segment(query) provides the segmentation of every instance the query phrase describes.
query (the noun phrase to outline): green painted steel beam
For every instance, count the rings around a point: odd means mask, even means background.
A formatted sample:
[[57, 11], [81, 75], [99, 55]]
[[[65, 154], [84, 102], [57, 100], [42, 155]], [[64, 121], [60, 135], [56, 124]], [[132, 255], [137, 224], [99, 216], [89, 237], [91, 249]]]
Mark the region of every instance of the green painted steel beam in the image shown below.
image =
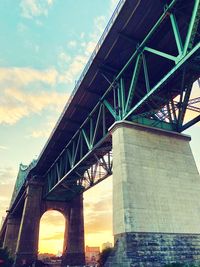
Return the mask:
[[117, 115], [116, 117], [116, 111], [112, 106], [107, 100], [104, 100], [103, 102], [105, 106], [109, 111], [116, 120]]
[[186, 55], [187, 51], [191, 48], [189, 47], [191, 42], [192, 35], [196, 33], [194, 33], [195, 27], [195, 23], [198, 18], [199, 20], [199, 17], [197, 15], [200, 8], [200, 0], [194, 0], [194, 6], [191, 19], [190, 22], [188, 30], [186, 37], [186, 38], [183, 51], [183, 55]]
[[142, 60], [142, 54], [139, 54], [137, 57], [134, 69], [132, 78], [130, 86], [128, 95], [126, 104], [125, 109], [125, 113], [126, 115], [127, 111], [129, 111], [131, 104], [134, 94], [136, 86], [136, 85], [140, 71]]
[[118, 120], [121, 120], [123, 116], [122, 109], [122, 102], [121, 91], [120, 86], [118, 86], [117, 91], [118, 105]]
[[142, 53], [143, 67], [144, 71], [144, 75], [146, 87], [147, 94], [150, 90], [150, 85], [148, 71], [147, 67], [146, 58], [144, 53]]
[[101, 104], [99, 109], [97, 118], [95, 127], [93, 136], [92, 140], [92, 144], [90, 145], [94, 146], [95, 139], [97, 134], [97, 131], [99, 127], [99, 124], [102, 112], [102, 106], [104, 105]]
[[50, 194], [55, 191], [57, 187], [63, 183], [66, 179], [66, 178], [71, 176], [75, 169], [78, 168], [78, 164], [79, 165], [85, 161], [95, 150], [96, 149], [106, 140], [108, 139], [109, 135], [107, 132], [106, 135], [94, 145], [93, 149], [89, 151], [81, 158], [79, 162], [78, 162], [68, 170], [68, 172], [61, 178], [57, 184], [52, 185], [46, 196]]
[[177, 61], [177, 57], [171, 55], [155, 49], [149, 47], [145, 47], [144, 50], [144, 51], [148, 51], [149, 52], [165, 58], [171, 60], [175, 62]]
[[132, 120], [134, 122], [148, 126], [149, 126], [161, 129], [170, 131], [174, 131], [175, 130], [175, 126], [171, 123], [168, 123], [163, 121], [155, 120], [143, 117], [138, 116], [138, 117]]
[[174, 6], [178, 1], [179, 0], [172, 0], [170, 4], [167, 6], [165, 10], [161, 16], [149, 32], [142, 42], [137, 48], [137, 49], [133, 54], [125, 65], [119, 73], [116, 78], [116, 80], [118, 80], [129, 65], [138, 54], [139, 53], [141, 52], [146, 45], [147, 41], [151, 38], [154, 33], [163, 21], [165, 19], [169, 12]]
[[122, 118], [124, 116], [125, 110], [125, 88], [124, 81], [123, 77], [121, 77], [120, 82], [121, 97], [121, 101], [122, 113]]
[[179, 111], [178, 124], [178, 126], [180, 129], [184, 120], [185, 115], [187, 108], [188, 103], [190, 96], [192, 90], [193, 82], [189, 82], [191, 83], [187, 84], [187, 88], [185, 92], [184, 100], [181, 103], [181, 107]]
[[172, 12], [170, 15], [170, 19], [171, 21], [174, 34], [176, 43], [178, 50], [179, 55], [181, 55], [183, 51], [183, 45], [179, 29], [178, 28], [177, 22], [174, 14]]
[[183, 58], [163, 77], [150, 91], [150, 92], [145, 95], [128, 113], [128, 114], [125, 115], [124, 119], [126, 119], [135, 111], [143, 104], [144, 104], [144, 102], [148, 100], [150, 96], [152, 96], [165, 82], [174, 75], [177, 70], [196, 52], [200, 49], [200, 43], [199, 43]]
[[86, 141], [87, 146], [89, 150], [92, 148], [91, 143], [89, 140], [89, 139], [86, 134], [84, 129], [81, 130], [85, 141]]

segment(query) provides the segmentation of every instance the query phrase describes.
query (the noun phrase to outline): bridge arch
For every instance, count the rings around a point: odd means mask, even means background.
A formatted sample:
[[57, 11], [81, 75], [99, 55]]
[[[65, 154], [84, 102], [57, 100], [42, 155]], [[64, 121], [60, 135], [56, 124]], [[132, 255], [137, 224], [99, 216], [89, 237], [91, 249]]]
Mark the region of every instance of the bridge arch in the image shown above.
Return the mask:
[[[41, 206], [41, 210], [40, 225], [41, 226], [42, 219], [44, 215], [50, 212], [52, 213], [53, 212], [62, 215], [63, 217], [63, 245], [61, 249], [62, 254], [67, 248], [68, 237], [69, 225], [70, 208], [70, 204], [66, 202], [54, 201], [43, 201]], [[49, 223], [51, 222], [52, 218], [49, 218]], [[40, 250], [40, 240], [39, 238], [39, 248]], [[40, 238], [41, 234], [41, 232], [40, 230], [39, 237]], [[59, 221], [56, 222], [59, 223]], [[61, 216], [59, 217], [62, 218]]]
[[68, 217], [62, 210], [58, 209], [48, 209], [41, 215], [40, 222], [39, 238], [38, 245], [39, 250], [38, 251], [39, 254], [47, 253], [54, 254], [62, 253], [66, 246], [67, 241], [68, 221]]

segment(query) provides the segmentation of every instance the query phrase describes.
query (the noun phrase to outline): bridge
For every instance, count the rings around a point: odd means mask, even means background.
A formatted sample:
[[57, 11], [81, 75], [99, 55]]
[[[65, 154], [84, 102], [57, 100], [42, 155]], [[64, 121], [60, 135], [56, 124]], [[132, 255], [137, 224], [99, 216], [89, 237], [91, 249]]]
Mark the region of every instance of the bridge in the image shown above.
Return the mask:
[[114, 249], [105, 266], [163, 266], [168, 263], [177, 262], [187, 263], [200, 260], [200, 216], [199, 209], [200, 177], [189, 146], [190, 137], [181, 133], [200, 121], [199, 95], [200, 61], [200, 0], [185, 1], [181, 0], [121, 0], [118, 5], [73, 91], [58, 121], [37, 160], [26, 166], [20, 165], [19, 171], [9, 209], [0, 233], [1, 239], [14, 258], [16, 267], [26, 262], [31, 264], [37, 257], [39, 228], [39, 222], [42, 215], [47, 209], [57, 209], [65, 215], [66, 225], [62, 266], [81, 266], [85, 263], [84, 248], [83, 193], [109, 176], [113, 174], [113, 228], [115, 243]]

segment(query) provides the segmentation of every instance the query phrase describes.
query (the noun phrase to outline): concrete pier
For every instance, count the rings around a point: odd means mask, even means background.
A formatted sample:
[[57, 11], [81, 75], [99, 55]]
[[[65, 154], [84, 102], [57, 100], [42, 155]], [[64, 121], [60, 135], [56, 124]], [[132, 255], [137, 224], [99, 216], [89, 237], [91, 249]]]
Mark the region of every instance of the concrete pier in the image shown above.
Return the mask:
[[136, 266], [162, 266], [168, 263], [175, 262], [180, 262], [185, 263], [200, 260], [200, 177], [189, 145], [190, 137], [183, 135], [138, 125], [131, 123], [122, 122], [115, 124], [111, 130], [113, 143], [113, 228], [115, 240], [115, 250], [113, 254], [109, 259], [106, 266], [121, 266], [125, 267]]
[[70, 209], [69, 220], [67, 238], [67, 244], [66, 249], [63, 253], [62, 267], [63, 266], [81, 266], [85, 265], [85, 258], [84, 231], [84, 227], [83, 206], [83, 195], [78, 195], [75, 199], [74, 198], [70, 204]]
[[19, 216], [15, 215], [9, 215], [8, 218], [5, 235], [3, 245], [4, 248], [7, 248], [9, 253], [12, 258], [14, 258], [15, 255], [17, 242], [19, 231], [21, 219]]
[[34, 262], [37, 258], [38, 248], [39, 230], [39, 226], [41, 213], [41, 209], [40, 204], [41, 206], [42, 187], [38, 182], [31, 181], [27, 183], [25, 202], [22, 217], [19, 233], [16, 251], [15, 265], [16, 267], [22, 264], [30, 264]]

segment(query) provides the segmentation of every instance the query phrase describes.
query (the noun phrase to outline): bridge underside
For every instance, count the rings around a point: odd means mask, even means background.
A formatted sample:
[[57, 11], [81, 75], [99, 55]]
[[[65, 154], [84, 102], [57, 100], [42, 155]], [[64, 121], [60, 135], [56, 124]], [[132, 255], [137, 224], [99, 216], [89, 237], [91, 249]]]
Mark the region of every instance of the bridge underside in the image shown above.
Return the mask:
[[[199, 186], [199, 176], [188, 143], [188, 139], [179, 134], [200, 121], [200, 100], [197, 80], [200, 76], [200, 0], [143, 1], [125, 0], [114, 14], [112, 27], [106, 30], [83, 73], [53, 132], [35, 164], [26, 171], [23, 182], [16, 185], [16, 189], [9, 212], [13, 214], [20, 209], [25, 213], [25, 183], [33, 178], [43, 183], [42, 199], [50, 201], [71, 202], [74, 198], [112, 174], [114, 178], [114, 220], [115, 250], [107, 266], [135, 266], [147, 263], [151, 266], [161, 266], [166, 263], [175, 261], [188, 262], [199, 259], [199, 232], [197, 227], [200, 223], [198, 198]], [[113, 125], [122, 125], [113, 131]], [[121, 265], [120, 256], [125, 262]], [[126, 251], [123, 259], [121, 252]], [[136, 128], [135, 123], [141, 126]], [[75, 253], [72, 247], [71, 254]]]
[[[93, 61], [80, 86], [60, 120], [60, 123], [53, 136], [56, 141], [56, 131], [59, 131], [59, 126], [67, 134], [65, 138], [59, 137], [58, 151], [60, 142], [68, 141], [61, 152], [48, 168], [51, 157], [43, 164], [44, 151], [41, 155], [34, 171], [44, 174], [43, 178], [45, 182], [44, 198], [55, 199], [59, 195], [61, 199], [68, 200], [78, 193], [83, 192], [103, 179], [112, 174], [112, 164], [111, 159], [112, 141], [108, 130], [116, 121], [128, 121], [176, 132], [182, 132], [196, 123], [200, 120], [200, 105], [199, 88], [193, 86], [194, 82], [200, 77], [200, 37], [199, 30], [200, 6], [198, 0], [186, 2], [174, 0], [164, 4], [159, 1], [154, 2], [142, 1], [126, 1], [108, 35]], [[68, 131], [67, 123], [74, 128], [73, 138]], [[45, 149], [48, 154], [51, 139]], [[71, 110], [71, 119], [68, 120], [68, 114]]]

